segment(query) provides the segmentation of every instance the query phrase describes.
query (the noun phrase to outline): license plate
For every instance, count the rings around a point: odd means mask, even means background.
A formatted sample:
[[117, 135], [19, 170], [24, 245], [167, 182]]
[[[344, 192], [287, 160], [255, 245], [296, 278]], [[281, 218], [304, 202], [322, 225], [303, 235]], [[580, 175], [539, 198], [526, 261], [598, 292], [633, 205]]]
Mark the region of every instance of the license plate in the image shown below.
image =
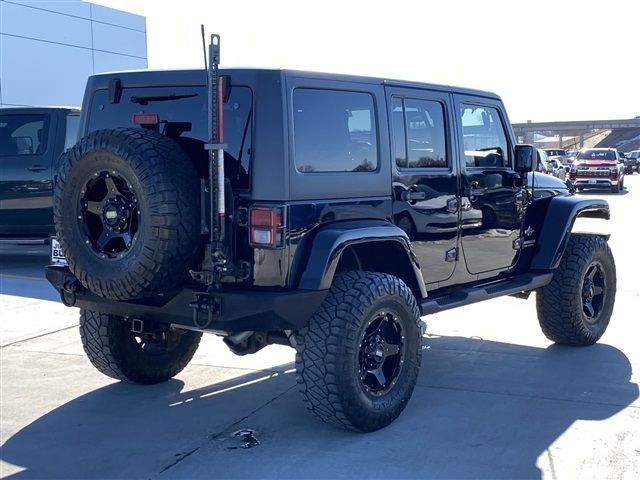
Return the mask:
[[66, 259], [62, 253], [59, 242], [55, 237], [51, 237], [51, 243], [50, 241], [51, 249], [51, 260], [52, 264], [59, 265], [67, 265]]
[[591, 184], [597, 184], [597, 180], [589, 180], [588, 183]]

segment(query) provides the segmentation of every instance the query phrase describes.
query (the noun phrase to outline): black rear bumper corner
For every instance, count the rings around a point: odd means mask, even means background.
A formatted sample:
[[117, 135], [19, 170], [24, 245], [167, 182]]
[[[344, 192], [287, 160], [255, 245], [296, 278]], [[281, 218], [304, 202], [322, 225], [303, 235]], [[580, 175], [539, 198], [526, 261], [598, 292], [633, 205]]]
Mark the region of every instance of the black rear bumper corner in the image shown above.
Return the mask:
[[189, 329], [226, 332], [299, 330], [307, 325], [311, 317], [326, 297], [328, 290], [279, 290], [247, 289], [208, 294], [194, 287], [183, 288], [171, 296], [158, 296], [152, 299], [122, 301], [102, 298], [84, 288], [66, 266], [49, 265], [45, 267], [46, 278], [60, 294], [62, 302], [66, 305], [97, 311], [103, 313], [173, 324]]

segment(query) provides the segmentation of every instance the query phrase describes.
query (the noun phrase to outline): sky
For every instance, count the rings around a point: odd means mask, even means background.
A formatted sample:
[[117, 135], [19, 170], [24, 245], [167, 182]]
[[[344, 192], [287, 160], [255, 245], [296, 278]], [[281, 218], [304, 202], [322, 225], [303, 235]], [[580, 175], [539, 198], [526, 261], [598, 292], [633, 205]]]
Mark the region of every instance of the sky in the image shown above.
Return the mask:
[[495, 92], [503, 98], [512, 122], [618, 119], [640, 116], [640, 0], [386, 0], [297, 1], [281, 0], [91, 0], [91, 2], [145, 16], [147, 24], [148, 67], [152, 69], [203, 67], [200, 24], [204, 22], [206, 32], [221, 34], [221, 67], [243, 67], [286, 68], [384, 77], [475, 88]]

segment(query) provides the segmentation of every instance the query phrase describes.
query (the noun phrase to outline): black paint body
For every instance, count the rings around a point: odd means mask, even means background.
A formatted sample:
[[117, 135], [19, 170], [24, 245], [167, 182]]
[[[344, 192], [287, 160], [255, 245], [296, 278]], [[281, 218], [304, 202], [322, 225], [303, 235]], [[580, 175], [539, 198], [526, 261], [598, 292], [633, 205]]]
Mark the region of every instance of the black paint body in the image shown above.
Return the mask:
[[[290, 297], [292, 312], [300, 306], [299, 292], [310, 292], [309, 305], [316, 307], [328, 289], [336, 272], [357, 268], [381, 271], [401, 277], [410, 287], [426, 313], [541, 286], [550, 280], [549, 272], [557, 265], [575, 217], [581, 213], [608, 219], [607, 202], [574, 197], [561, 181], [531, 190], [531, 174], [513, 171], [514, 136], [501, 99], [492, 93], [449, 87], [370, 78], [274, 70], [227, 70], [220, 73], [231, 77], [231, 98], [225, 105], [232, 121], [246, 121], [243, 139], [233, 158], [225, 158], [232, 197], [228, 202], [228, 249], [234, 263], [247, 262], [251, 268], [247, 278], [225, 277], [226, 293], [220, 293], [222, 308], [208, 328], [227, 331], [296, 329], [305, 325], [314, 309], [295, 315], [260, 315], [231, 297], [251, 298], [252, 293], [269, 298], [284, 310]], [[101, 128], [133, 127], [131, 113], [156, 113], [169, 122], [160, 129], [187, 122], [189, 128], [171, 135], [190, 155], [202, 177], [206, 177], [206, 155], [199, 148], [206, 140], [206, 128], [199, 123], [206, 119], [205, 73], [201, 71], [177, 71], [169, 72], [131, 72], [90, 76], [85, 94], [81, 124], [82, 136]], [[296, 166], [294, 93], [298, 88], [363, 93], [373, 98], [376, 126], [366, 145], [376, 145], [377, 165], [373, 171], [301, 172]], [[443, 112], [444, 143], [439, 146], [447, 160], [445, 166], [403, 169], [393, 160], [397, 137], [392, 120], [393, 102], [405, 99], [437, 103]], [[492, 126], [486, 123], [471, 127], [483, 139], [483, 127], [503, 129], [506, 142], [500, 152], [507, 164], [496, 166], [468, 166], [463, 157], [470, 155], [460, 118], [463, 107], [471, 105], [497, 112]], [[192, 292], [203, 291], [202, 285], [185, 283], [184, 289], [144, 310], [140, 303], [102, 301], [79, 288], [76, 294], [78, 304], [106, 312], [160, 319], [168, 314], [177, 323], [192, 327], [187, 299]], [[284, 206], [286, 235], [283, 248], [252, 248], [245, 213], [253, 205]], [[50, 279], [58, 289], [73, 280], [63, 270], [50, 271]], [[119, 79], [121, 102], [110, 103], [109, 83], [114, 77]], [[173, 99], [140, 104], [139, 97], [189, 96], [187, 100]], [[234, 89], [248, 89], [244, 100], [234, 100]], [[233, 304], [233, 315], [226, 314], [224, 301]], [[251, 98], [251, 109], [243, 111], [245, 98]]]

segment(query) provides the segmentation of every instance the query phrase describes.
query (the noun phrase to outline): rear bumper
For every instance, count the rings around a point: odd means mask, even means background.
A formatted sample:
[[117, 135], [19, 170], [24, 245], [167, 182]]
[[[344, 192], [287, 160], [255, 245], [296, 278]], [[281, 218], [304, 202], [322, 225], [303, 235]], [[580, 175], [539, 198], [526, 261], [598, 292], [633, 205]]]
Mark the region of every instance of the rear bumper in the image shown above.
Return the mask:
[[265, 332], [272, 331], [297, 330], [306, 326], [310, 318], [326, 297], [328, 290], [315, 290], [273, 291], [255, 290], [229, 291], [212, 294], [207, 294], [194, 288], [185, 288], [170, 297], [159, 297], [150, 301], [119, 301], [102, 298], [83, 288], [67, 267], [50, 265], [45, 268], [46, 278], [61, 295], [64, 305], [88, 309], [103, 313], [169, 323], [189, 329], [226, 332], [257, 331]]

